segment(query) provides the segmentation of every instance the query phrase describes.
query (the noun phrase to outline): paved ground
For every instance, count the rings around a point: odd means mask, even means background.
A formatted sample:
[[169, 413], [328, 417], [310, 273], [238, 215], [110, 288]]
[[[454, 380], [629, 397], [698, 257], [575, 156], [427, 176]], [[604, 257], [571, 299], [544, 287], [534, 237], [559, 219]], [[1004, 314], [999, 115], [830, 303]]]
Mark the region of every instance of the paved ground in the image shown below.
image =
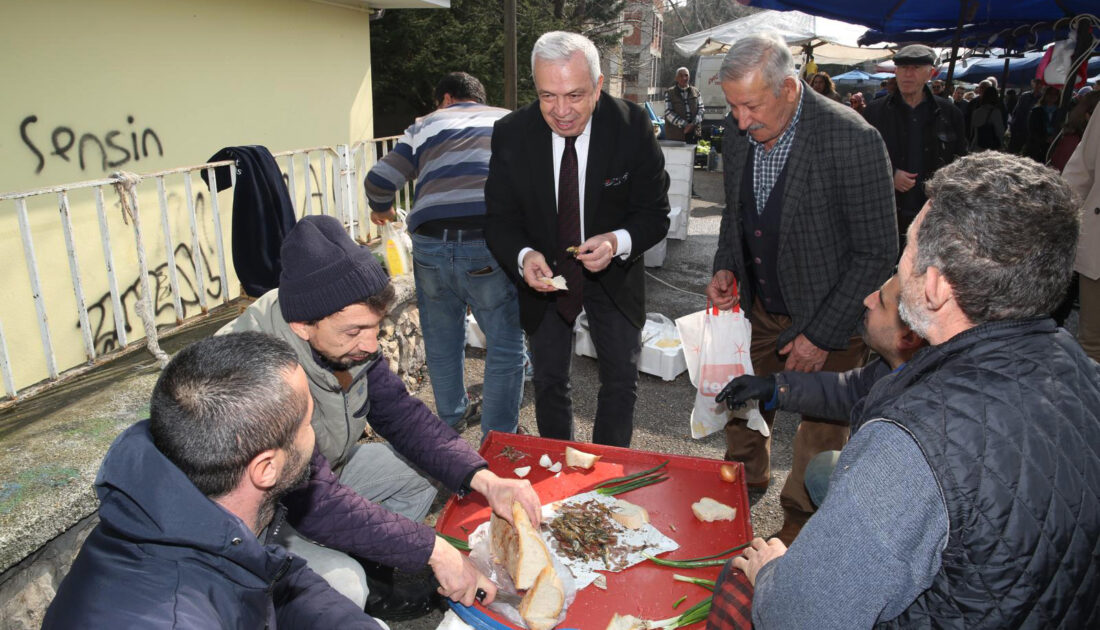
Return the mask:
[[[694, 200], [688, 227], [688, 240], [669, 240], [666, 261], [662, 267], [649, 269], [650, 275], [647, 279], [647, 311], [661, 313], [672, 319], [704, 308], [704, 290], [711, 277], [710, 271], [723, 207], [721, 174], [695, 170], [695, 189], [701, 198]], [[632, 447], [636, 449], [720, 459], [724, 451], [724, 440], [720, 432], [698, 441], [691, 438], [688, 423], [695, 394], [686, 373], [669, 382], [641, 373]], [[795, 415], [779, 413], [773, 432], [773, 483], [767, 493], [750, 493], [753, 529], [759, 535], [771, 535], [781, 527], [782, 515], [778, 502], [779, 491], [789, 471]], [[574, 356], [571, 375], [578, 440], [590, 441], [598, 383], [597, 362], [592, 359]], [[478, 391], [482, 382], [483, 352], [471, 349], [467, 362], [467, 383], [471, 390]], [[520, 425], [531, 434], [537, 434], [532, 390], [526, 387], [520, 414]], [[419, 620], [390, 624], [394, 630], [432, 630], [439, 624], [443, 613], [435, 613]], [[463, 435], [476, 447], [480, 438], [480, 428], [468, 428]], [[426, 381], [417, 395], [431, 405], [433, 401], [430, 384]], [[429, 518], [436, 518], [442, 505], [440, 500]]]

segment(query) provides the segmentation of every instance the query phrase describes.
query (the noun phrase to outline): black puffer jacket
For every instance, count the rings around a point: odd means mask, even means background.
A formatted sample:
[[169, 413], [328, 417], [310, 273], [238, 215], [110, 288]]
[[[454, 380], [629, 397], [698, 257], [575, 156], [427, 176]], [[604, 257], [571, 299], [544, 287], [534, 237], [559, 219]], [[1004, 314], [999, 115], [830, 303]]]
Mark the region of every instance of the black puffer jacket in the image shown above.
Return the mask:
[[852, 428], [877, 417], [893, 421], [912, 435], [928, 460], [945, 500], [951, 528], [940, 571], [929, 588], [904, 613], [886, 625], [900, 627], [973, 628], [1100, 628], [1100, 367], [1086, 355], [1072, 336], [1047, 319], [988, 323], [965, 332], [942, 344], [922, 350], [891, 380], [872, 390]]

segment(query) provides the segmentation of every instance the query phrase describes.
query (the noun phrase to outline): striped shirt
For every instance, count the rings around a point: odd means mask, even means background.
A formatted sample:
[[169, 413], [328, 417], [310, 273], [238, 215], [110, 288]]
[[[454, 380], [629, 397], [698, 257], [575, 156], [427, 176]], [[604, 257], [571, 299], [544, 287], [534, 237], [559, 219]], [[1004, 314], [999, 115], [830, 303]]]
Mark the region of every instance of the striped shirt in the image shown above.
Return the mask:
[[494, 123], [510, 111], [473, 102], [459, 102], [418, 119], [405, 132], [401, 140], [367, 174], [364, 184], [369, 205], [373, 211], [384, 212], [392, 206], [397, 191], [409, 180], [416, 179], [413, 207], [406, 218], [410, 233], [426, 221], [485, 215], [486, 210], [484, 192], [491, 152], [490, 143]]

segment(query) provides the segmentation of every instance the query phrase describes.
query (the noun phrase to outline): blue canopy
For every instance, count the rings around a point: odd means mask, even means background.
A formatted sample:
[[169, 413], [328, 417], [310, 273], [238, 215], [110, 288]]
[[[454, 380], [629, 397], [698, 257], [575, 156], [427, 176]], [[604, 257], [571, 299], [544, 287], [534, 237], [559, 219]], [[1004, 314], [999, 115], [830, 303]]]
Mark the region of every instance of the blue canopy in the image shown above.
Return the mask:
[[834, 83], [848, 82], [856, 83], [873, 80], [872, 75], [857, 69], [858, 70], [853, 70], [831, 77], [831, 78]]
[[[888, 39], [891, 35], [913, 30], [938, 28], [952, 30], [957, 27], [962, 3], [958, 0], [896, 0], [881, 2], [869, 2], [865, 0], [739, 0], [741, 3], [760, 8], [785, 11], [796, 10], [845, 22], [864, 25], [882, 32]], [[1025, 24], [1033, 24], [1096, 11], [1096, 0], [981, 0], [969, 2], [974, 13], [963, 22], [981, 27], [984, 32], [991, 33]]]
[[[970, 82], [976, 82], [991, 76], [996, 77], [1001, 82], [1003, 75], [1005, 58], [973, 58], [968, 60], [966, 68], [962, 67], [962, 63], [956, 63], [954, 79]], [[1015, 85], [1027, 85], [1035, 76], [1044, 52], [1024, 53], [1023, 58], [1009, 58], [1009, 68], [1008, 83]], [[1092, 75], [1100, 70], [1100, 57], [1092, 57], [1088, 63], [1088, 74]], [[947, 72], [946, 67], [939, 73], [937, 78], [946, 79]]]

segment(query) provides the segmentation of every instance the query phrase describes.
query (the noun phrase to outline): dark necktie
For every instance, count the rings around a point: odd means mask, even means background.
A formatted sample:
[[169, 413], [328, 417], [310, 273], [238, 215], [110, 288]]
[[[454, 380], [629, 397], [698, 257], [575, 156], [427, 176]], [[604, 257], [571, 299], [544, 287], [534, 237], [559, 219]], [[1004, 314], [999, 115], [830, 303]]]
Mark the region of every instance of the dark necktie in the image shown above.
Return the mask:
[[572, 323], [583, 308], [583, 278], [581, 265], [565, 248], [580, 246], [581, 240], [579, 201], [578, 163], [575, 146], [576, 137], [565, 137], [565, 146], [560, 165], [558, 199], [557, 236], [558, 250], [557, 254], [558, 262], [557, 271], [565, 278], [569, 291], [559, 293], [557, 297], [557, 310], [567, 322]]

